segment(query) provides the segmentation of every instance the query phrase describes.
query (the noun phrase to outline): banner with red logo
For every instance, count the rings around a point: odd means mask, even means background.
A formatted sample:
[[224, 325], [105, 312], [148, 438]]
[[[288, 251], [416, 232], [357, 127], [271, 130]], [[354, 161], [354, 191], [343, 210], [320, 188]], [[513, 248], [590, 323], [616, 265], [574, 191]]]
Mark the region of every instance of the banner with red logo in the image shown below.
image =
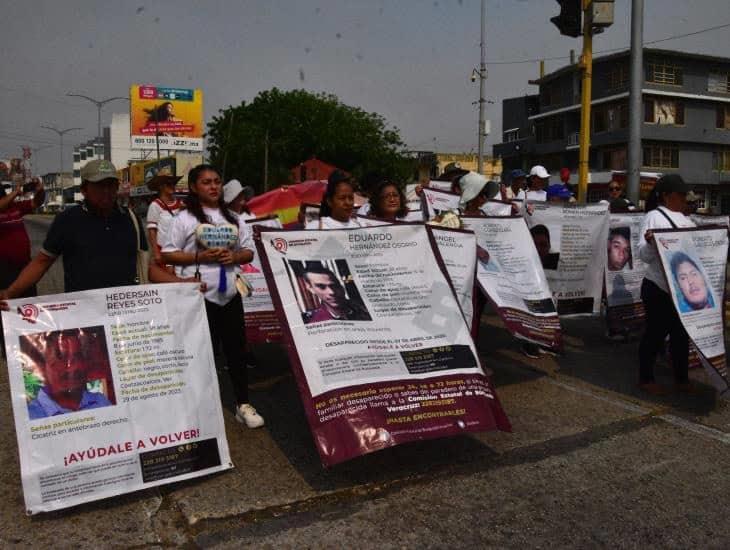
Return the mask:
[[181, 283], [110, 288], [9, 301], [10, 310], [2, 313], [13, 412], [15, 423], [26, 512], [32, 515], [232, 468], [225, 432], [211, 342], [206, 319], [203, 297], [195, 283]]
[[431, 230], [422, 224], [401, 224], [342, 230], [283, 230], [256, 228], [256, 245], [287, 342], [293, 368], [322, 464], [330, 465], [405, 442], [487, 430], [510, 430], [510, 425], [490, 381], [485, 375]]
[[672, 229], [653, 229], [654, 241], [662, 266], [671, 298], [681, 321], [697, 351], [711, 382], [724, 398], [730, 398], [730, 376], [727, 369], [723, 316], [728, 250], [728, 229], [724, 226], [704, 226], [696, 228]]
[[[250, 289], [250, 293], [242, 299], [244, 309], [246, 340], [248, 344], [255, 344], [279, 342], [282, 337], [282, 330], [276, 314], [259, 256], [255, 253], [253, 261], [241, 266], [241, 277], [245, 278], [247, 284]], [[281, 228], [281, 223], [275, 215], [261, 218], [246, 220], [247, 224], [252, 227], [258, 226], [265, 227]]]

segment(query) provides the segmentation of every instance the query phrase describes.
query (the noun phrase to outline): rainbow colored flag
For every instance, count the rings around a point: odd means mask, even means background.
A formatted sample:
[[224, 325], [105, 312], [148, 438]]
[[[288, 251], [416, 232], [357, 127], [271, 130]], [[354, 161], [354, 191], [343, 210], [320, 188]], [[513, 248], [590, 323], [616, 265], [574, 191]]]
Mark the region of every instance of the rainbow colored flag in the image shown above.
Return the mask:
[[296, 223], [301, 203], [309, 203], [320, 204], [327, 184], [327, 180], [310, 180], [298, 184], [286, 185], [252, 198], [247, 204], [250, 210], [258, 217], [276, 214], [284, 227], [290, 226]]

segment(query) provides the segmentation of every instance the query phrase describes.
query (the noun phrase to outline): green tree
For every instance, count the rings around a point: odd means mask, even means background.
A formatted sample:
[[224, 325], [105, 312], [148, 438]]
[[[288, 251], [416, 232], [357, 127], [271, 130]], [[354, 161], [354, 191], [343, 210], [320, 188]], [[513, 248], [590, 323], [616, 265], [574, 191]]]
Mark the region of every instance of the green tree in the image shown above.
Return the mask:
[[264, 191], [264, 149], [268, 140], [268, 188], [289, 182], [292, 167], [314, 156], [360, 177], [370, 172], [378, 172], [403, 183], [413, 175], [414, 164], [402, 153], [403, 143], [396, 128], [389, 128], [381, 115], [343, 104], [334, 95], [296, 90], [286, 92], [274, 88], [258, 94], [252, 102], [229, 107], [220, 111], [208, 125], [208, 146], [211, 162], [222, 169], [226, 179], [237, 178], [255, 187], [258, 193]]

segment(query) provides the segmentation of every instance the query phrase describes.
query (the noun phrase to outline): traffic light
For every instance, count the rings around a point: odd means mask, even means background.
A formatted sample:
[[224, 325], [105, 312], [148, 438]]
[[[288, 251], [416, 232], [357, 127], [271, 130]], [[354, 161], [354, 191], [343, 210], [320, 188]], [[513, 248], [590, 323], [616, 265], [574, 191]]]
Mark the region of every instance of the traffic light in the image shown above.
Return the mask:
[[582, 33], [582, 11], [581, 0], [556, 0], [560, 5], [561, 11], [559, 15], [551, 18], [550, 21], [556, 25], [562, 35], [573, 37], [579, 37]]

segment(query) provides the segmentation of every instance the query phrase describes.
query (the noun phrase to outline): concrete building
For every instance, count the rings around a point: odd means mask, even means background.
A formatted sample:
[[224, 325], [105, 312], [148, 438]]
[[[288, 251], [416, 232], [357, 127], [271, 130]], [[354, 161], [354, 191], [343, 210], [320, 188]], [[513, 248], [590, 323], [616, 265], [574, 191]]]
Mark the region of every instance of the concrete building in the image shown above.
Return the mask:
[[150, 152], [130, 149], [130, 116], [128, 112], [126, 113], [113, 113], [110, 126], [104, 128], [104, 158], [111, 161], [117, 169], [123, 169], [133, 162], [144, 160], [150, 157]]
[[[593, 68], [590, 168], [591, 172], [609, 173], [626, 169], [629, 116], [641, 116], [644, 122], [642, 130], [643, 172], [679, 173], [698, 191], [704, 194], [703, 206], [716, 212], [730, 213], [730, 58], [721, 58], [683, 52], [644, 48], [643, 111], [632, 115], [628, 109], [629, 81], [629, 51], [595, 58]], [[581, 73], [574, 63], [531, 82], [539, 86], [539, 94], [503, 100], [503, 140], [494, 146], [494, 156], [503, 160], [505, 170], [519, 167], [527, 170], [532, 164], [543, 164], [553, 173], [566, 166], [575, 172], [578, 164], [580, 116]]]
[[[429, 151], [421, 151], [415, 153], [417, 165], [417, 178], [419, 182], [426, 182], [431, 179], [435, 179], [441, 174], [445, 172], [445, 168], [450, 167], [456, 167], [470, 171], [477, 171], [478, 163], [478, 155], [471, 153], [441, 153]], [[487, 179], [499, 181], [502, 173], [502, 161], [498, 158], [493, 158], [485, 156], [483, 159], [483, 174]]]

